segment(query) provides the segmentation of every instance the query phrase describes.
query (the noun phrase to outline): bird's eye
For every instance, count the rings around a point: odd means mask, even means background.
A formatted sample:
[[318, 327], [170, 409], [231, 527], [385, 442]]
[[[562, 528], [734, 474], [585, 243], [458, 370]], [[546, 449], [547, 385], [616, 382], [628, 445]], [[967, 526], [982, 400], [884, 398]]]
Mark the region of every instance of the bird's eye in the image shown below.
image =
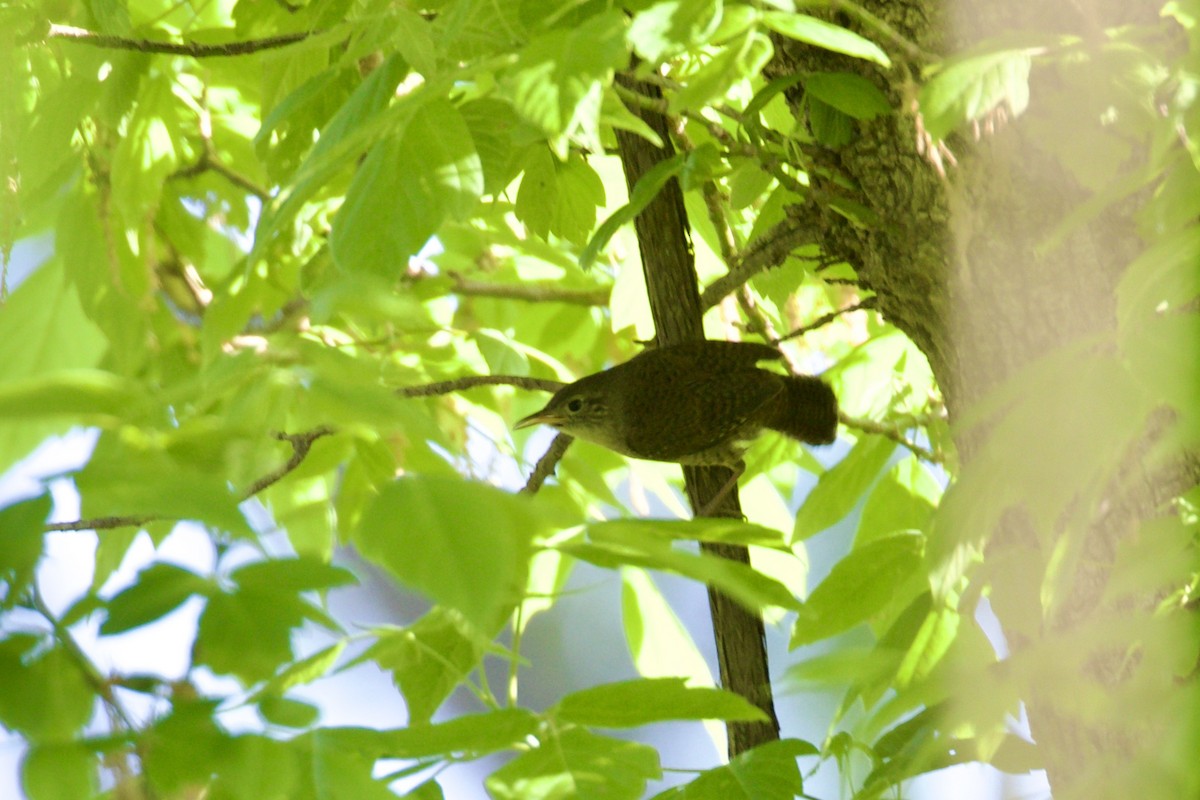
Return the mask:
[[567, 410], [573, 413], [576, 413], [582, 410], [584, 404], [581, 398], [572, 398], [567, 404]]

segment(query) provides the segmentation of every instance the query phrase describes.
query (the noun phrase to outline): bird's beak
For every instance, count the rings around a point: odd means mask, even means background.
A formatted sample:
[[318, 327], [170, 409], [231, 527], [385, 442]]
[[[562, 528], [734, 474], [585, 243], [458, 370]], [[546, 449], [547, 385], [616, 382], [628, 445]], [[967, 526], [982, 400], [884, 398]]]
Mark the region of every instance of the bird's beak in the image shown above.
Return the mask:
[[515, 423], [514, 429], [519, 429], [541, 424], [554, 425], [558, 425], [565, 421], [561, 415], [543, 409], [522, 419]]

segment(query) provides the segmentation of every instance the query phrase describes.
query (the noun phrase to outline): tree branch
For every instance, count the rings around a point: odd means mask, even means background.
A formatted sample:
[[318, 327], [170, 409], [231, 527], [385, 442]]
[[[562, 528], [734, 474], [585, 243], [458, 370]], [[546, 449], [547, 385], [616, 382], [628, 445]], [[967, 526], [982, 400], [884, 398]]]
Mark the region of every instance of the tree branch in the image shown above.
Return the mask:
[[570, 434], [558, 433], [547, 450], [538, 461], [524, 486], [519, 493], [533, 495], [540, 489], [546, 479], [554, 473], [555, 468], [574, 439]]
[[336, 429], [330, 426], [321, 426], [306, 432], [298, 434], [274, 433], [273, 437], [281, 441], [287, 441], [293, 447], [293, 454], [284, 465], [254, 481], [244, 493], [243, 498], [247, 499], [257, 494], [277, 482], [289, 473], [299, 467], [308, 454], [314, 442], [318, 439], [335, 433]]
[[[257, 494], [280, 480], [299, 466], [307, 456], [313, 443], [318, 439], [335, 433], [336, 429], [330, 426], [320, 426], [309, 431], [297, 434], [289, 434], [278, 432], [272, 434], [274, 438], [290, 443], [293, 449], [292, 455], [284, 465], [254, 481], [242, 495], [243, 499], [247, 499]], [[128, 515], [91, 518], [59, 523], [51, 523], [44, 526], [46, 532], [56, 531], [105, 530], [127, 527], [140, 527], [151, 522], [175, 518], [158, 515]]]
[[836, 309], [789, 333], [780, 338], [776, 343], [799, 337], [829, 324], [841, 316], [857, 311], [875, 308], [876, 299], [873, 295], [854, 304], [841, 309]]
[[933, 464], [943, 464], [944, 456], [919, 445], [906, 438], [903, 432], [899, 427], [851, 416], [839, 411], [839, 422], [847, 427], [856, 429], [866, 433], [879, 435], [889, 439], [905, 447], [919, 458]]
[[541, 379], [524, 376], [498, 375], [479, 375], [399, 388], [396, 393], [404, 397], [420, 397], [446, 394], [480, 386], [503, 385], [510, 385], [526, 389], [555, 392], [562, 388], [565, 384], [561, 382], [548, 379]]
[[446, 274], [454, 281], [454, 291], [463, 295], [513, 299], [534, 302], [558, 302], [588, 306], [607, 306], [611, 295], [611, 288], [601, 288], [590, 290], [577, 290], [537, 284], [509, 285], [472, 280], [453, 271]]
[[131, 39], [107, 34], [103, 34], [72, 26], [50, 23], [47, 38], [67, 40], [102, 48], [161, 54], [181, 55], [199, 58], [247, 55], [266, 50], [284, 47], [306, 39], [318, 31], [283, 34], [261, 39], [231, 42], [219, 44], [203, 44], [192, 42], [177, 43], [142, 39]]
[[706, 310], [716, 305], [726, 296], [734, 291], [759, 272], [782, 264], [797, 247], [812, 241], [813, 237], [811, 230], [806, 226], [798, 225], [794, 220], [785, 219], [755, 241], [750, 249], [744, 252], [730, 265], [728, 272], [708, 285], [701, 294], [701, 306]]

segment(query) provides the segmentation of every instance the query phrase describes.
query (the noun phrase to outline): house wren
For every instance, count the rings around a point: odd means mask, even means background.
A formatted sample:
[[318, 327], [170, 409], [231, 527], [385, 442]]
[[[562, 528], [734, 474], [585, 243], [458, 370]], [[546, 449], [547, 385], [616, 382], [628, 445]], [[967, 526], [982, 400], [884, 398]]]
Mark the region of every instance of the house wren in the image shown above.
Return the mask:
[[697, 341], [644, 351], [626, 363], [583, 378], [559, 390], [541, 410], [516, 422], [516, 429], [545, 423], [563, 432], [636, 458], [693, 465], [725, 466], [734, 470], [733, 484], [743, 468], [741, 457], [748, 444], [764, 427], [811, 444], [827, 444], [834, 441], [837, 424], [837, 399], [829, 386], [816, 377], [779, 374], [756, 367], [759, 361], [782, 358], [781, 352], [762, 344], [720, 341]]

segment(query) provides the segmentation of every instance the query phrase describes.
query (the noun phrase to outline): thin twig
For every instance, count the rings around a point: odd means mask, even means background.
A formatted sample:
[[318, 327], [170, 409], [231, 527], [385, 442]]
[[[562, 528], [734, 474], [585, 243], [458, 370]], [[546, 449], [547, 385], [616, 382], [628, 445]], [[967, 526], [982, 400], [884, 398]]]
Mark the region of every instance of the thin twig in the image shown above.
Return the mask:
[[248, 499], [269, 487], [300, 466], [303, 461], [307, 456], [314, 442], [320, 438], [334, 434], [337, 430], [330, 426], [321, 426], [306, 432], [298, 434], [288, 434], [280, 432], [274, 432], [273, 437], [281, 441], [287, 441], [293, 448], [293, 454], [284, 465], [254, 481], [243, 494], [243, 499]]
[[501, 375], [479, 375], [400, 388], [396, 390], [399, 395], [405, 397], [420, 397], [446, 394], [480, 386], [501, 385], [511, 385], [520, 388], [552, 392], [556, 392], [566, 384], [558, 381], [521, 376]]
[[454, 282], [454, 291], [463, 295], [513, 299], [534, 302], [558, 302], [588, 306], [608, 306], [611, 294], [611, 288], [600, 288], [589, 290], [564, 289], [556, 286], [519, 284], [515, 285], [496, 284], [468, 279], [455, 272], [448, 273]]
[[874, 308], [876, 304], [876, 297], [872, 296], [864, 299], [854, 304], [841, 309], [836, 309], [797, 329], [785, 335], [778, 340], [780, 342], [799, 337], [831, 323], [841, 316], [857, 311]]
[[941, 464], [945, 461], [943, 456], [917, 444], [906, 438], [903, 433], [898, 427], [851, 416], [839, 411], [839, 421], [845, 426], [859, 430], [865, 433], [881, 435], [905, 447], [918, 457], [930, 463]]
[[570, 434], [558, 433], [547, 450], [538, 461], [524, 486], [519, 493], [534, 495], [541, 487], [546, 479], [553, 474], [557, 465], [574, 439]]
[[[307, 456], [313, 443], [318, 439], [335, 433], [336, 429], [329, 426], [320, 426], [309, 431], [297, 434], [273, 433], [274, 438], [288, 442], [293, 448], [293, 454], [284, 465], [254, 481], [243, 494], [243, 499], [247, 499], [257, 494], [280, 480], [299, 466]], [[151, 522], [175, 518], [156, 515], [128, 515], [91, 518], [59, 523], [51, 523], [44, 526], [45, 531], [107, 530], [125, 527], [141, 527]]]
[[206, 142], [206, 151], [202, 152], [197, 162], [187, 167], [182, 168], [169, 176], [172, 179], [190, 178], [209, 171], [219, 174], [231, 183], [265, 202], [270, 199], [270, 191], [247, 177], [237, 172], [225, 164], [217, 157], [208, 151], [208, 142]]
[[251, 40], [214, 44], [204, 44], [193, 42], [168, 42], [143, 39], [133, 39], [95, 32], [72, 26], [51, 23], [47, 36], [54, 39], [63, 39], [102, 48], [162, 54], [181, 55], [199, 58], [246, 55], [266, 50], [284, 47], [307, 39], [318, 31], [291, 33]]
[[706, 310], [716, 305], [727, 295], [733, 292], [759, 272], [778, 266], [784, 262], [797, 247], [812, 241], [812, 231], [806, 226], [802, 226], [790, 219], [785, 219], [754, 242], [750, 249], [742, 253], [739, 258], [730, 264], [728, 272], [708, 285], [701, 294], [701, 307]]

